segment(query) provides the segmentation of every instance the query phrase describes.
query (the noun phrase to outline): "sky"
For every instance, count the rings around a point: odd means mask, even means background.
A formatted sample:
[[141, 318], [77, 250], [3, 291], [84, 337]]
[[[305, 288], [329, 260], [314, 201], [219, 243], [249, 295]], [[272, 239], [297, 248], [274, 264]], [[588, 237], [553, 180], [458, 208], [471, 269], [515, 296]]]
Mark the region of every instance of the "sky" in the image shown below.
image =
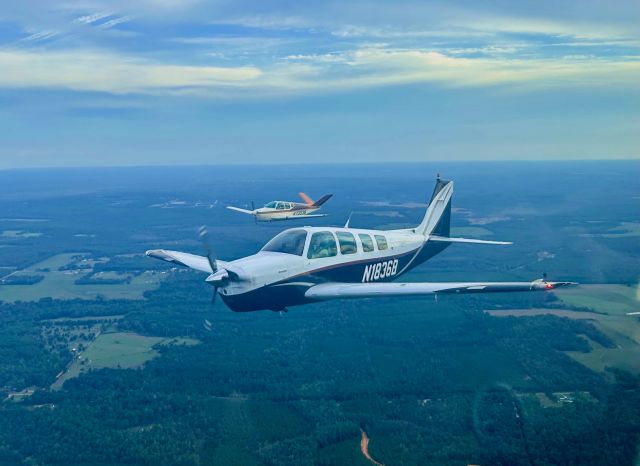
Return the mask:
[[543, 0], [514, 2], [510, 0], [389, 1], [195, 0], [22, 0], [3, 3], [0, 13], [0, 168], [71, 166], [171, 165], [180, 164], [374, 162], [460, 160], [640, 159], [640, 3], [636, 0]]

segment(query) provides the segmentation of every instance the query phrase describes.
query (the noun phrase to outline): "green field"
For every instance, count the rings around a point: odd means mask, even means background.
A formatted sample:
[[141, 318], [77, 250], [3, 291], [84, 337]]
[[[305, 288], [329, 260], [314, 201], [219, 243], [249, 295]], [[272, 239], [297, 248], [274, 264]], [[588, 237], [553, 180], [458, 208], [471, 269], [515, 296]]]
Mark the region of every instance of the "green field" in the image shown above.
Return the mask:
[[554, 291], [557, 297], [567, 305], [575, 307], [583, 307], [591, 309], [596, 312], [614, 315], [623, 315], [630, 312], [640, 311], [640, 288], [637, 286], [631, 286], [612, 284], [594, 284], [592, 285], [582, 285], [578, 287], [564, 288]]
[[640, 223], [634, 222], [621, 222], [620, 226], [610, 229], [610, 233], [603, 234], [600, 236], [608, 238], [631, 237], [635, 237], [640, 236]]
[[593, 341], [589, 341], [592, 349], [590, 353], [568, 352], [571, 357], [592, 369], [598, 371], [604, 371], [606, 367], [614, 367], [626, 370], [640, 375], [640, 319], [636, 316], [625, 315], [630, 312], [636, 312], [640, 310], [640, 305], [637, 287], [611, 284], [599, 284], [597, 285], [584, 285], [574, 288], [560, 289], [555, 292], [562, 302], [570, 306], [593, 309], [598, 314], [592, 314], [595, 325], [610, 338], [615, 342], [617, 348], [606, 348]]
[[159, 352], [155, 349], [156, 345], [195, 345], [200, 341], [190, 338], [170, 338], [142, 336], [134, 333], [117, 332], [100, 334], [87, 348], [84, 352], [76, 357], [66, 371], [52, 384], [51, 388], [60, 389], [66, 380], [73, 378], [90, 369], [111, 368], [134, 368], [139, 367], [154, 357], [158, 356]]
[[490, 310], [484, 311], [495, 317], [522, 316], [555, 315], [559, 317], [566, 317], [572, 319], [597, 319], [598, 314], [590, 312], [586, 312], [567, 310], [540, 308], [541, 309], [534, 308], [530, 309], [506, 309]]
[[[42, 275], [46, 278], [40, 282], [32, 285], [6, 285], [0, 286], [0, 301], [12, 302], [21, 301], [36, 301], [40, 299], [50, 297], [54, 299], [95, 299], [99, 294], [107, 299], [143, 299], [144, 292], [155, 288], [159, 285], [162, 275], [157, 273], [146, 273], [133, 277], [130, 283], [120, 284], [98, 284], [76, 285], [75, 281], [91, 270], [71, 270], [61, 271], [60, 268], [72, 262], [78, 254], [69, 253], [56, 255], [20, 271], [17, 275], [23, 274], [27, 275], [34, 274]], [[112, 271], [107, 273], [110, 275], [105, 274], [100, 278], [111, 278]]]
[[42, 235], [42, 233], [36, 232], [30, 232], [19, 230], [4, 230], [0, 235], [0, 237], [5, 238], [33, 238], [38, 237]]
[[484, 237], [493, 235], [493, 232], [486, 228], [477, 226], [470, 226], [466, 227], [451, 227], [451, 236], [469, 237], [476, 238]]
[[600, 321], [598, 327], [606, 334], [613, 339], [618, 346], [615, 348], [606, 348], [590, 340], [591, 351], [587, 353], [577, 352], [565, 352], [570, 356], [577, 361], [596, 371], [602, 372], [608, 367], [613, 367], [631, 372], [631, 373], [640, 374], [640, 344], [636, 341], [630, 339], [619, 333], [608, 331], [606, 325]]
[[591, 351], [587, 353], [570, 351], [566, 352], [569, 356], [593, 370], [601, 372], [608, 367], [614, 367], [634, 373], [640, 374], [640, 319], [636, 316], [625, 315], [629, 312], [637, 312], [640, 307], [637, 300], [637, 288], [620, 285], [584, 285], [578, 287], [558, 290], [554, 292], [561, 300], [565, 304], [571, 307], [588, 308], [595, 312], [574, 311], [563, 309], [518, 309], [512, 310], [506, 309], [486, 311], [495, 317], [519, 316], [534, 316], [548, 314], [575, 319], [585, 319], [589, 320], [615, 343], [616, 348], [607, 348], [589, 339]]

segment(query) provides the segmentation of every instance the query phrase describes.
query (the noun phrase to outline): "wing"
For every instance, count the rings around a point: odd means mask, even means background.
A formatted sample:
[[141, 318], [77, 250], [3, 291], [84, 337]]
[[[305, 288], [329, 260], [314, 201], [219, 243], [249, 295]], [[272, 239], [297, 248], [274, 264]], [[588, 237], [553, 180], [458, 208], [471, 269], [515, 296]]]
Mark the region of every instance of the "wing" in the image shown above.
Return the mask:
[[301, 218], [320, 217], [324, 217], [328, 215], [326, 214], [308, 214], [304, 215], [300, 215], [291, 217], [288, 218], [291, 219]]
[[[176, 251], [159, 249], [146, 251], [147, 256], [162, 260], [203, 272], [209, 273], [213, 273], [207, 257]], [[228, 262], [216, 259], [215, 261], [218, 271], [223, 270], [237, 279], [243, 274], [242, 270]]]
[[481, 244], [504, 245], [512, 245], [512, 242], [502, 241], [485, 240], [462, 238], [443, 237], [431, 235], [429, 238], [429, 241], [443, 242], [454, 243], [464, 243]]
[[[200, 271], [212, 274], [212, 270], [206, 257], [182, 252], [159, 249], [157, 250], [149, 250], [145, 252], [147, 256], [173, 263], [191, 268]], [[222, 261], [217, 261], [220, 267], [224, 264]]]
[[249, 210], [236, 207], [232, 206], [227, 206], [227, 210], [228, 209], [236, 211], [247, 214], [253, 215], [255, 214], [254, 211]]
[[530, 282], [464, 282], [442, 283], [328, 283], [316, 285], [307, 290], [304, 296], [310, 299], [323, 300], [354, 298], [391, 297], [396, 296], [416, 296], [434, 294], [457, 293], [517, 292], [528, 291], [543, 291], [576, 284], [572, 282], [549, 282], [541, 280], [537, 280]]

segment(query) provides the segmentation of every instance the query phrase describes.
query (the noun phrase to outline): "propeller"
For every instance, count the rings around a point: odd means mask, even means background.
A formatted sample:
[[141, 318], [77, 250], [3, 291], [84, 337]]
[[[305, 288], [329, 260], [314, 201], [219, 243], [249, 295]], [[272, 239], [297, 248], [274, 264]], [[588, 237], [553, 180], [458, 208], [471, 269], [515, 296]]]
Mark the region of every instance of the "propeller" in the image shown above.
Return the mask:
[[202, 243], [207, 254], [206, 255], [207, 258], [213, 274], [217, 271], [217, 265], [213, 255], [208, 236], [208, 232], [205, 226], [201, 226], [199, 229], [199, 236]]
[[254, 211], [254, 223], [256, 224], [258, 223], [257, 216], [255, 213], [255, 209], [254, 202], [252, 199], [251, 204], [251, 209], [253, 213]]
[[213, 297], [212, 295], [211, 303], [214, 304], [218, 293], [217, 292], [218, 287], [215, 282], [219, 281], [219, 278], [215, 276], [218, 275], [218, 269], [216, 261], [213, 255], [212, 249], [209, 241], [208, 232], [205, 226], [201, 226], [199, 229], [199, 236], [204, 248], [206, 252], [206, 256], [212, 272], [206, 280], [207, 282], [212, 284], [214, 288]]

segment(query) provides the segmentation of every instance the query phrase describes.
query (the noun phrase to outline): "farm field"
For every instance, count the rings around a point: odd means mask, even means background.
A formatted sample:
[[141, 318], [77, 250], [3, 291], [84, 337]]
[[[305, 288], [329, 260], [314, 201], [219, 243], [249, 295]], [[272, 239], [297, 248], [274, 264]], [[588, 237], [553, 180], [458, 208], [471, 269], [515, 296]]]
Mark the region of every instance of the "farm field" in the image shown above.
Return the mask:
[[494, 234], [492, 231], [486, 228], [478, 226], [468, 226], [464, 227], [452, 227], [451, 232], [452, 236], [479, 238], [493, 236]]
[[583, 284], [577, 287], [562, 288], [554, 291], [554, 293], [561, 301], [570, 306], [588, 308], [596, 312], [614, 315], [622, 315], [631, 312], [636, 312], [640, 311], [640, 285], [631, 286], [618, 284]]
[[86, 350], [77, 355], [66, 371], [51, 385], [53, 389], [60, 389], [65, 381], [78, 376], [83, 372], [94, 369], [109, 368], [134, 368], [139, 367], [159, 354], [156, 345], [197, 345], [199, 341], [192, 338], [169, 338], [144, 336], [133, 333], [119, 332], [99, 334], [96, 339], [87, 346]]
[[596, 371], [603, 372], [609, 367], [613, 367], [640, 374], [640, 319], [636, 316], [625, 315], [629, 312], [635, 312], [640, 308], [637, 298], [637, 288], [623, 285], [607, 284], [592, 284], [572, 288], [560, 289], [554, 292], [564, 304], [582, 309], [587, 308], [594, 310], [589, 312], [547, 308], [539, 309], [488, 310], [489, 314], [497, 317], [553, 315], [574, 319], [581, 319], [590, 321], [616, 344], [614, 348], [608, 348], [586, 337], [592, 350], [586, 353], [582, 352], [568, 351], [567, 354], [579, 362]]
[[[14, 273], [13, 275], [41, 275], [45, 278], [37, 283], [29, 285], [0, 285], [0, 301], [10, 302], [23, 301], [37, 301], [43, 298], [64, 299], [78, 299], [91, 300], [99, 296], [109, 299], [131, 299], [138, 300], [143, 299], [143, 292], [157, 288], [161, 280], [162, 274], [149, 272], [131, 277], [130, 283], [104, 284], [94, 283], [81, 285], [74, 283], [84, 274], [89, 273], [91, 269], [75, 270], [60, 270], [60, 268], [72, 262], [80, 254], [74, 253], [65, 253], [56, 255], [20, 271]], [[105, 278], [112, 278], [118, 275], [112, 272], [104, 273]]]

